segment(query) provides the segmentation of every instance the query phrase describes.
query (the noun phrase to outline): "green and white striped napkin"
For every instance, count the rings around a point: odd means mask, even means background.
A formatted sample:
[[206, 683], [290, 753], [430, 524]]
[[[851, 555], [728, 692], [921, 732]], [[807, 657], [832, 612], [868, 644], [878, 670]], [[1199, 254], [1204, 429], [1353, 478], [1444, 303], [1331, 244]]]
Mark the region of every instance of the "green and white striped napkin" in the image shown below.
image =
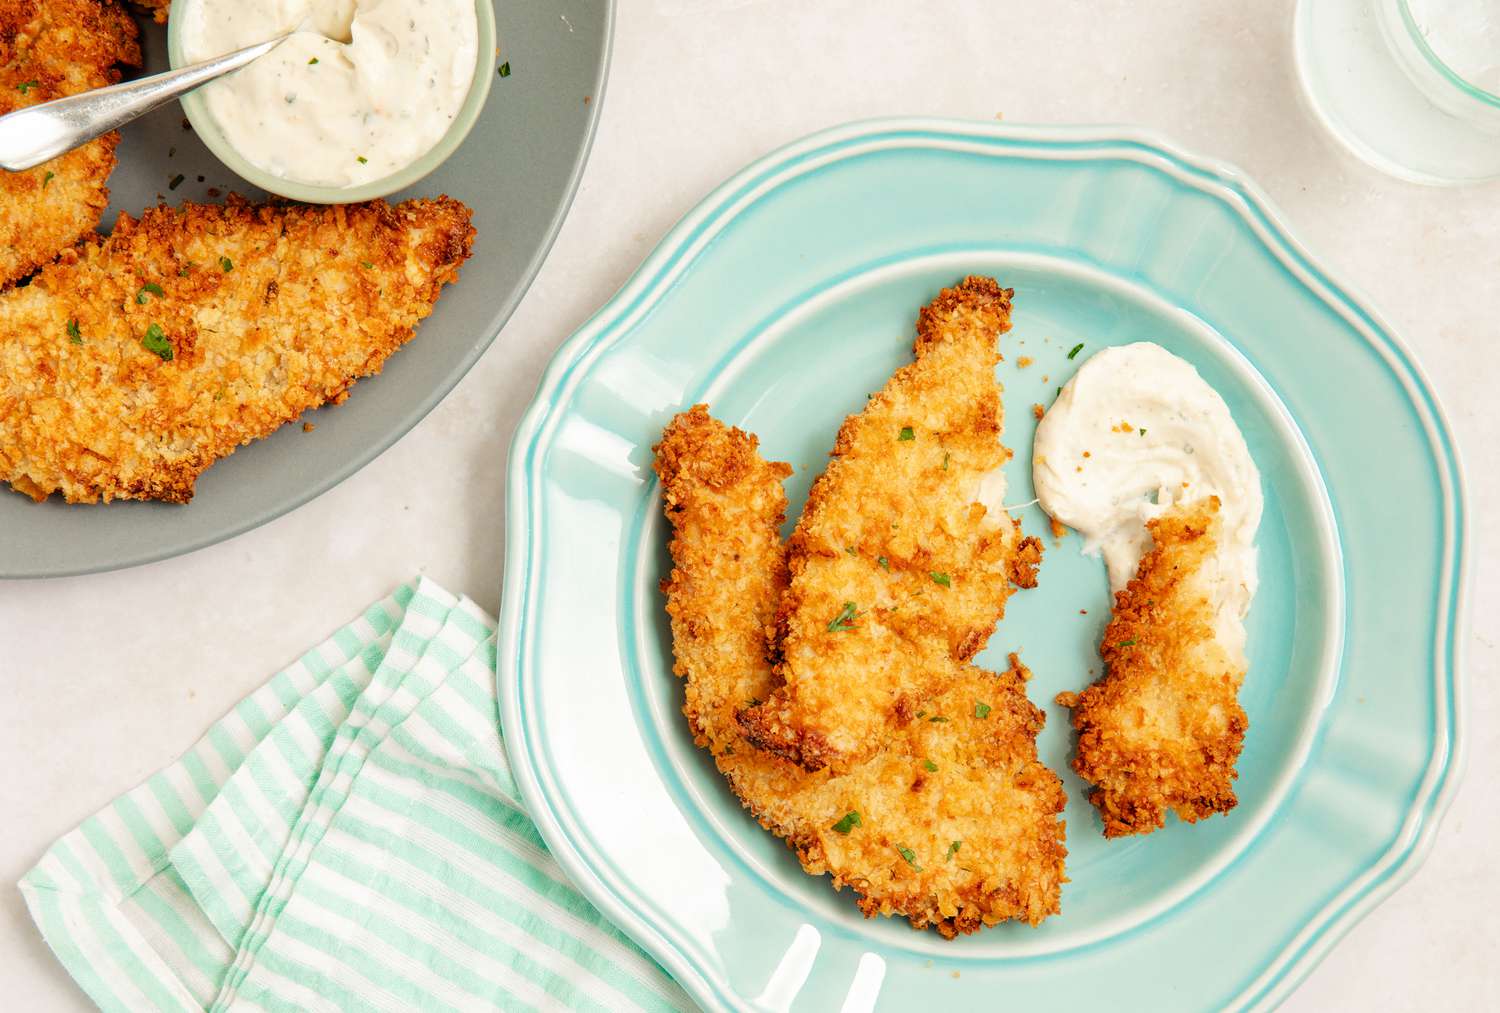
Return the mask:
[[182, 757], [60, 839], [19, 885], [32, 914], [52, 950], [87, 993], [105, 1010], [268, 1010], [693, 1009], [693, 1004], [665, 972], [601, 916], [565, 879], [519, 802], [499, 733], [494, 690], [494, 622], [476, 606], [423, 578], [373, 606], [243, 701]]

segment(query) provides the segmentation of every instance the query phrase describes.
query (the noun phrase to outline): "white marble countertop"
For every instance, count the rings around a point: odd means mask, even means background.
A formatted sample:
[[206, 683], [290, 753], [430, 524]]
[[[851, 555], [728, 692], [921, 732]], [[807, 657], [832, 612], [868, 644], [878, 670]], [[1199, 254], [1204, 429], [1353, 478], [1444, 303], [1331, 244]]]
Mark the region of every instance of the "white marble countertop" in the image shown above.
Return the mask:
[[[1500, 818], [1485, 794], [1500, 773], [1500, 588], [1496, 579], [1496, 448], [1500, 440], [1500, 184], [1460, 190], [1423, 189], [1381, 176], [1343, 153], [1302, 107], [1290, 55], [1291, 2], [1066, 0], [903, 2], [899, 0], [621, 0], [612, 70], [599, 137], [570, 218], [530, 294], [478, 366], [420, 426], [374, 463], [320, 499], [252, 533], [182, 558], [100, 577], [0, 584], [0, 661], [6, 702], [0, 710], [0, 881], [14, 883], [54, 838], [185, 749], [212, 720], [334, 625], [420, 570], [498, 610], [502, 560], [501, 506], [504, 456], [514, 427], [553, 349], [620, 285], [672, 223], [713, 186], [751, 159], [804, 133], [854, 118], [909, 113], [1034, 122], [1143, 124], [1194, 150], [1239, 165], [1266, 189], [1300, 236], [1342, 278], [1368, 293], [1413, 346], [1444, 402], [1465, 453], [1479, 555], [1469, 650], [1469, 759], [1466, 780], [1423, 869], [1352, 931], [1286, 1004], [1290, 1010], [1500, 1009], [1500, 878], [1494, 853]], [[0, 975], [7, 1007], [40, 1012], [88, 1006], [39, 939], [14, 888], [0, 890]]]

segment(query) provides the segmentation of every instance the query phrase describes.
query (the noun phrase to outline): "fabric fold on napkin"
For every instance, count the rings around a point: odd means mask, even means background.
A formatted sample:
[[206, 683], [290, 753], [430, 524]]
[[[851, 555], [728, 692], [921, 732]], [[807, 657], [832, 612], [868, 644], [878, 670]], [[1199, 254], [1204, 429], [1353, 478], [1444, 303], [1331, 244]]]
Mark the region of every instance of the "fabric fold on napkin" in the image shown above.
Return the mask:
[[106, 1010], [357, 1009], [693, 1009], [682, 989], [569, 885], [521, 805], [500, 738], [494, 689], [494, 622], [479, 607], [424, 578], [375, 604], [237, 706], [181, 758], [59, 840], [19, 885], [35, 920], [57, 957], [91, 997]]

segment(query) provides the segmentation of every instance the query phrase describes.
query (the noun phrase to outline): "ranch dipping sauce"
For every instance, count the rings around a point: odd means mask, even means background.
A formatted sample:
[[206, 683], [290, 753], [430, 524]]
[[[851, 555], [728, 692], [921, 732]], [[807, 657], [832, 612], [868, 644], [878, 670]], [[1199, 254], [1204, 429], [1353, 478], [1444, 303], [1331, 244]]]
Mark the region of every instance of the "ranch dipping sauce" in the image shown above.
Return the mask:
[[419, 159], [445, 135], [468, 95], [475, 75], [478, 32], [474, 0], [192, 0], [176, 4], [184, 20], [180, 42], [186, 59], [195, 62], [240, 49], [295, 29], [297, 33], [247, 67], [204, 87], [205, 104], [224, 137], [246, 160], [281, 178], [306, 184], [346, 187], [381, 179]]
[[1207, 573], [1215, 606], [1217, 634], [1227, 647], [1243, 649], [1243, 620], [1257, 585], [1255, 534], [1264, 508], [1259, 473], [1222, 397], [1188, 363], [1154, 343], [1142, 342], [1103, 350], [1089, 359], [1066, 385], [1038, 425], [1034, 441], [1033, 478], [1040, 505], [1048, 514], [1082, 534], [1086, 552], [1103, 552], [1113, 592], [1126, 587], [1152, 540], [1144, 524], [1174, 506], [1218, 496], [1222, 527], [1215, 554], [1215, 571]]

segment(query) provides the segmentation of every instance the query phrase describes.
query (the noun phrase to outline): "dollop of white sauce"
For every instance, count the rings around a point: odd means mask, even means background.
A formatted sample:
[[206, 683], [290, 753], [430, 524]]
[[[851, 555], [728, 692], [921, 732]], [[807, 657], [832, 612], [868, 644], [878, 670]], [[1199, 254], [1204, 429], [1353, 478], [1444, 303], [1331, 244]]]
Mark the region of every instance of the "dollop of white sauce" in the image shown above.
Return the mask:
[[460, 110], [474, 81], [478, 32], [474, 0], [193, 0], [177, 4], [172, 16], [182, 18], [182, 46], [187, 60], [197, 62], [259, 43], [289, 30], [296, 34], [246, 68], [205, 86], [203, 94], [209, 112], [229, 143], [254, 165], [289, 181], [344, 188], [383, 178], [417, 160], [442, 138]]
[[1243, 437], [1221, 396], [1201, 378], [1192, 365], [1153, 343], [1142, 342], [1103, 350], [1091, 357], [1065, 386], [1036, 429], [1033, 452], [1033, 478], [1040, 505], [1049, 515], [1083, 535], [1086, 552], [1103, 553], [1114, 592], [1126, 586], [1152, 542], [1145, 523], [1177, 505], [1218, 496], [1222, 529], [1214, 559], [1202, 575], [1216, 609], [1216, 634], [1229, 650], [1243, 652], [1243, 621], [1257, 586], [1257, 559], [1254, 540], [1264, 506], [1259, 474]]

